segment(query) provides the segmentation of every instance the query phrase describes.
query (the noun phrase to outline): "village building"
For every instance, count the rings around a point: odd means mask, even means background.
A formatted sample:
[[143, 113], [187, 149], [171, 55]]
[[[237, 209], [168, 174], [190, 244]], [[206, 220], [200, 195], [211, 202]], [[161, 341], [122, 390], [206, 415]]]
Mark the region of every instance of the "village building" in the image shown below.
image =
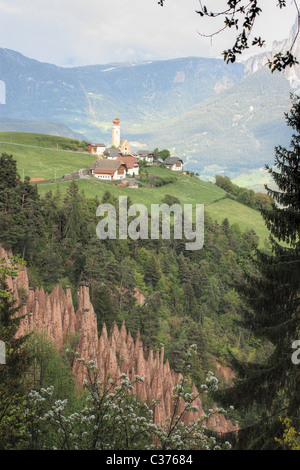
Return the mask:
[[128, 155], [131, 154], [131, 146], [129, 142], [125, 139], [121, 139], [120, 143], [120, 147], [119, 148], [122, 154]]
[[120, 120], [117, 115], [113, 121], [112, 136], [112, 146], [119, 149], [120, 145], [121, 138], [120, 135]]
[[141, 150], [137, 152], [137, 154], [139, 159], [147, 162], [148, 163], [153, 163], [154, 158], [154, 154], [148, 150]]
[[140, 166], [137, 158], [131, 155], [120, 155], [122, 156], [118, 156], [117, 159], [118, 160], [122, 162], [126, 165], [126, 175], [129, 176], [135, 176], [139, 175], [139, 166]]
[[180, 158], [176, 157], [168, 157], [164, 160], [163, 164], [169, 169], [173, 171], [182, 171], [183, 167], [183, 162]]
[[91, 154], [99, 155], [103, 155], [106, 149], [107, 148], [105, 144], [101, 143], [89, 143], [87, 146]]
[[118, 153], [127, 155], [131, 154], [131, 146], [127, 139], [121, 139], [120, 130], [120, 121], [117, 115], [113, 121], [112, 136], [112, 144], [111, 148], [102, 143], [89, 143], [87, 146], [90, 153], [100, 156], [106, 156], [105, 153], [109, 152], [108, 158], [116, 158]]
[[105, 180], [117, 180], [125, 178], [127, 176], [138, 176], [139, 172], [139, 163], [138, 159], [132, 156], [124, 155], [119, 155], [116, 158], [98, 159], [93, 163], [90, 169], [90, 174], [100, 179]]
[[126, 165], [122, 161], [118, 160], [98, 159], [92, 166], [90, 170], [92, 175], [99, 179], [110, 181], [108, 180], [119, 180], [125, 178], [126, 174]]
[[[99, 159], [90, 167], [90, 173], [99, 178], [108, 180], [111, 179], [120, 179], [125, 176], [136, 176], [139, 174], [139, 166], [140, 168], [139, 160], [144, 161], [147, 163], [152, 164], [154, 159], [154, 153], [148, 150], [141, 150], [136, 153], [131, 152], [131, 146], [127, 139], [121, 139], [120, 124], [120, 120], [117, 115], [113, 121], [112, 134], [112, 145], [110, 148], [103, 144], [88, 144], [88, 146], [90, 153], [97, 155]], [[101, 160], [122, 162], [125, 166], [118, 170], [115, 165], [111, 165], [107, 163], [101, 166], [100, 164]], [[123, 175], [123, 170], [125, 167], [125, 175]]]
[[113, 121], [112, 136], [112, 147], [113, 147], [119, 150], [122, 154], [129, 155], [131, 152], [131, 146], [127, 139], [121, 139], [120, 126], [120, 121], [118, 117], [117, 115]]
[[111, 149], [107, 149], [104, 153], [104, 156], [108, 159], [117, 159], [117, 157], [122, 155], [121, 151], [119, 149], [113, 148], [109, 148]]

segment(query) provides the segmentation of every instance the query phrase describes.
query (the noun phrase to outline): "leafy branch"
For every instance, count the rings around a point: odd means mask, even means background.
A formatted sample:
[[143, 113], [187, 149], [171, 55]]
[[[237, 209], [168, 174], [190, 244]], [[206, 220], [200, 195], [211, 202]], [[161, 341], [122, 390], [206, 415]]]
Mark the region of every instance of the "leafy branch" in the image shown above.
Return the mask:
[[[235, 29], [237, 32], [234, 43], [232, 47], [223, 51], [223, 56], [226, 63], [234, 63], [237, 59], [238, 55], [240, 55], [251, 46], [256, 46], [261, 48], [265, 45], [265, 41], [261, 36], [255, 37], [252, 34], [254, 25], [262, 10], [259, 6], [259, 0], [228, 0], [226, 8], [220, 11], [211, 11], [199, 0], [200, 8], [196, 12], [201, 18], [206, 17], [214, 19], [220, 17], [224, 17], [224, 25], [220, 28], [210, 34], [198, 33], [203, 37], [212, 38], [228, 29]], [[300, 11], [296, 0], [293, 0], [293, 4], [297, 13], [298, 22], [297, 29], [293, 42], [288, 50], [284, 53], [277, 53], [272, 60], [268, 59], [268, 66], [273, 74], [274, 71], [284, 71], [287, 67], [291, 67], [299, 63], [296, 57], [292, 52], [297, 39], [299, 35], [300, 23]], [[286, 7], [286, 0], [279, 0], [276, 6], [282, 9]], [[157, 1], [160, 6], [164, 5], [165, 0]]]

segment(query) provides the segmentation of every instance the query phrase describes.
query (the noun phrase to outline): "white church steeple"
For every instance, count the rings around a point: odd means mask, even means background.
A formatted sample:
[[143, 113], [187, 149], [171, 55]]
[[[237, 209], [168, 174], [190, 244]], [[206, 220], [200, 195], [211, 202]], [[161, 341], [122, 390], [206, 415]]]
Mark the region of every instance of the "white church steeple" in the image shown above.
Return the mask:
[[117, 115], [113, 121], [114, 125], [112, 131], [112, 146], [119, 148], [120, 146], [120, 121], [118, 117]]

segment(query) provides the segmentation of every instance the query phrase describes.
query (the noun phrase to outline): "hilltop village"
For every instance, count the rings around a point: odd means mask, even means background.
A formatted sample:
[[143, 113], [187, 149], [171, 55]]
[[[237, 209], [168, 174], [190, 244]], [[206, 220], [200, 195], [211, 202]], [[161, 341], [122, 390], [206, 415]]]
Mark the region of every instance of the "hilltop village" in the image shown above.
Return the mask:
[[[154, 152], [146, 150], [140, 150], [136, 152], [132, 152], [131, 145], [127, 139], [121, 139], [120, 124], [120, 120], [117, 115], [113, 121], [112, 136], [112, 145], [109, 147], [102, 143], [89, 143], [87, 147], [90, 153], [96, 155], [97, 159], [93, 163], [90, 168], [90, 175], [102, 180], [121, 180], [127, 177], [138, 177], [141, 164], [142, 161], [147, 165], [153, 165], [155, 158]], [[164, 159], [159, 159], [154, 163], [161, 164], [173, 171], [183, 171], [183, 162], [180, 158], [170, 156]]]

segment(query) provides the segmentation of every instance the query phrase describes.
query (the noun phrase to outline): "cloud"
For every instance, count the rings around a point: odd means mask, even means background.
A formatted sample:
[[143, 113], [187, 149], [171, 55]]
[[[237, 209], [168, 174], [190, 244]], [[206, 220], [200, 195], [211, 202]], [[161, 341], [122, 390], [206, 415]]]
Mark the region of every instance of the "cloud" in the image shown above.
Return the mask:
[[[166, 0], [164, 7], [160, 7], [156, 0], [28, 0], [12, 0], [8, 1], [0, 0], [0, 46], [12, 49], [39, 60], [66, 66], [116, 62], [145, 59], [150, 60], [189, 56], [220, 56], [223, 49], [231, 44], [230, 36], [224, 35], [214, 38], [213, 42], [199, 35], [197, 31], [211, 32], [213, 25], [203, 22], [195, 12], [199, 7], [199, 0]], [[273, 25], [269, 15], [269, 21], [263, 23], [265, 32], [275, 36], [278, 32], [278, 18]], [[219, 5], [221, 0], [214, 0], [214, 5]]]
[[21, 10], [17, 7], [11, 6], [11, 2], [9, 5], [8, 3], [4, 1], [0, 1], [0, 11], [9, 14], [20, 14], [21, 12]]

